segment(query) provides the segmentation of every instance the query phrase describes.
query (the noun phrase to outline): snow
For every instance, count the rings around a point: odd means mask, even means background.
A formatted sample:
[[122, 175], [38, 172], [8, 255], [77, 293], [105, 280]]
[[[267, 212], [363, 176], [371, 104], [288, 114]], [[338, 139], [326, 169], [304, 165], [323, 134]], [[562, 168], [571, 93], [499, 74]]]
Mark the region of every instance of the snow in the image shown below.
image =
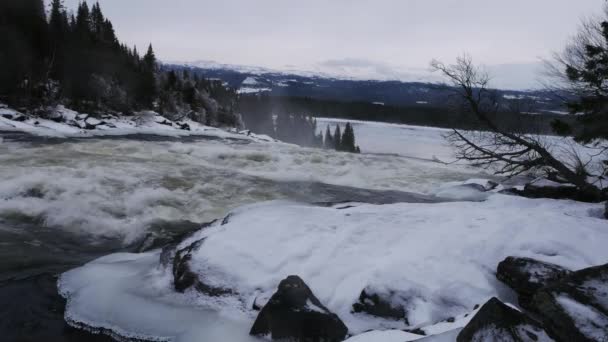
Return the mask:
[[599, 312], [591, 306], [587, 306], [580, 303], [566, 295], [563, 294], [556, 297], [557, 302], [571, 318], [574, 322], [577, 328], [587, 337], [592, 340], [603, 341], [608, 338], [608, 320], [605, 315]]
[[240, 87], [237, 91], [238, 94], [251, 94], [265, 92], [269, 92], [273, 90], [271, 88], [261, 87], [263, 88], [244, 87]]
[[[594, 205], [566, 201], [530, 199], [494, 194], [483, 203], [457, 202], [434, 204], [361, 205], [346, 209], [311, 206], [281, 201], [268, 202], [242, 207], [233, 211], [227, 223], [219, 223], [196, 234], [179, 245], [183, 248], [198, 239], [206, 238], [201, 248], [193, 252], [191, 267], [204, 276], [204, 281], [210, 285], [220, 285], [236, 290], [237, 295], [216, 299], [199, 296], [191, 303], [193, 307], [211, 307], [221, 313], [232, 308], [236, 317], [247, 321], [253, 313], [248, 306], [257, 296], [273, 294], [278, 283], [288, 275], [296, 274], [302, 277], [322, 303], [341, 317], [354, 335], [372, 329], [430, 327], [427, 331], [436, 334], [460, 328], [470, 319], [473, 307], [494, 296], [500, 297], [500, 285], [493, 274], [498, 262], [510, 255], [535, 258], [573, 269], [579, 269], [604, 262], [608, 256], [605, 246], [608, 241], [605, 221], [589, 217], [588, 212]], [[395, 326], [395, 321], [381, 322], [366, 315], [351, 313], [352, 304], [356, 302], [362, 289], [368, 286], [392, 288], [410, 294], [411, 298], [408, 316], [411, 326]], [[105, 298], [108, 293], [124, 291], [121, 287], [97, 281], [97, 264], [91, 264], [70, 272], [61, 283], [70, 303], [76, 298]], [[68, 304], [68, 316], [97, 326], [109, 316], [106, 308], [89, 303], [81, 305]], [[131, 282], [153, 284], [165, 280], [169, 271], [155, 273], [156, 267], [152, 259], [159, 260], [155, 253], [121, 258], [151, 258], [147, 267], [132, 266], [139, 271]], [[125, 297], [120, 299], [124, 306], [135, 307], [159, 302], [156, 297], [137, 293], [146, 290], [131, 286], [129, 295], [147, 299], [144, 305]], [[130, 331], [147, 331], [146, 322], [121, 321], [119, 316], [114, 324], [127, 325]], [[129, 267], [130, 261], [113, 265], [105, 265], [107, 274], [122, 274], [121, 267]], [[457, 317], [455, 323], [441, 322], [451, 317]], [[162, 329], [172, 329], [169, 323]]]
[[[240, 139], [252, 141], [270, 141], [266, 135], [257, 140], [257, 135], [232, 133], [222, 129], [206, 126], [191, 120], [183, 120], [179, 122], [173, 122], [151, 111], [141, 112], [132, 117], [110, 117], [102, 119], [107, 125], [101, 125], [101, 120], [81, 114], [61, 106], [57, 106], [54, 110], [56, 114], [63, 118], [64, 122], [58, 123], [54, 121], [40, 118], [30, 117], [23, 122], [16, 121], [5, 118], [1, 114], [24, 115], [7, 107], [0, 109], [0, 131], [15, 132], [23, 132], [38, 136], [62, 138], [76, 137], [117, 136], [133, 134], [147, 134], [173, 137], [196, 136], [207, 136], [211, 137]], [[85, 130], [86, 124], [97, 126], [95, 130]], [[179, 129], [179, 124], [187, 124], [191, 130]]]
[[352, 304], [356, 302], [362, 289], [368, 286], [384, 286], [410, 294], [408, 319], [412, 325], [430, 324], [471, 311], [473, 306], [498, 295], [490, 270], [508, 255], [527, 256], [563, 264], [576, 269], [602, 262], [608, 255], [602, 244], [608, 242], [608, 233], [604, 229], [605, 221], [588, 217], [586, 205], [548, 201], [536, 201], [501, 195], [492, 195], [485, 203], [461, 202], [437, 204], [402, 204], [379, 206], [366, 205], [342, 210], [304, 206], [286, 203], [271, 203], [242, 208], [233, 213], [228, 224], [203, 231], [192, 239], [206, 237], [202, 248], [194, 253], [192, 265], [210, 285], [222, 285], [236, 288], [246, 303], [261, 290], [271, 293], [280, 280], [291, 274], [297, 274], [303, 278], [327, 307], [338, 314], [355, 333], [371, 328], [359, 316], [351, 313]]
[[242, 83], [242, 85], [249, 86], [255, 86], [259, 84], [260, 84], [257, 80], [256, 78], [252, 77], [247, 77]]
[[348, 121], [352, 124], [355, 132], [356, 144], [360, 146], [362, 153], [394, 154], [402, 156], [432, 160], [437, 159], [446, 162], [454, 161], [454, 156], [453, 151], [442, 135], [450, 132], [450, 130], [438, 128], [387, 123], [364, 121], [328, 118], [317, 118], [319, 132], [325, 132], [328, 124], [333, 132], [337, 123], [343, 127]]
[[350, 338], [345, 341], [347, 342], [404, 342], [418, 340], [424, 336], [414, 334], [403, 331], [397, 330], [389, 330], [385, 331], [373, 331], [361, 334]]

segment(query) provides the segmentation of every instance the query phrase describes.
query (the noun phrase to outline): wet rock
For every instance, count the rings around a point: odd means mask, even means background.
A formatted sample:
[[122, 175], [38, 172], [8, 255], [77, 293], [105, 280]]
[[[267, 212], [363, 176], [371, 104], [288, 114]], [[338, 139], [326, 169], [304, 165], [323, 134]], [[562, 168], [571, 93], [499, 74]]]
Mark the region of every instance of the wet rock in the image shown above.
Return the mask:
[[564, 341], [608, 341], [608, 264], [576, 271], [559, 281], [539, 290], [533, 297], [532, 304], [538, 313], [548, 333], [557, 340]]
[[394, 298], [398, 294], [391, 292], [385, 294], [379, 293], [370, 288], [366, 288], [361, 293], [359, 297], [359, 301], [353, 305], [353, 311], [366, 313], [375, 316], [399, 320], [403, 319], [408, 324], [404, 307], [396, 304]]
[[479, 311], [457, 336], [457, 342], [486, 341], [512, 341], [516, 342], [523, 341], [527, 342], [544, 341], [551, 341], [547, 334], [539, 324], [524, 314], [505, 304], [496, 298], [492, 298], [482, 306]]
[[192, 252], [197, 249], [200, 248], [205, 240], [201, 239], [180, 250], [176, 250], [173, 259], [173, 272], [174, 288], [179, 292], [183, 292], [191, 288], [206, 295], [213, 296], [221, 296], [233, 293], [230, 289], [209, 285], [204, 282], [204, 275], [195, 273], [191, 268], [189, 263], [192, 258]]
[[526, 309], [532, 309], [530, 304], [532, 297], [540, 288], [564, 277], [570, 274], [570, 271], [560, 266], [553, 264], [544, 262], [529, 258], [511, 257], [507, 257], [504, 261], [500, 262], [497, 269], [496, 277], [514, 290], [518, 294], [519, 304]]
[[260, 312], [250, 332], [251, 335], [259, 336], [264, 335], [271, 335], [272, 339], [285, 339], [299, 341], [322, 342], [338, 342], [344, 340], [348, 332], [347, 328], [337, 315], [331, 312], [324, 306], [320, 302], [300, 277], [296, 276], [289, 276], [280, 283], [277, 290]]

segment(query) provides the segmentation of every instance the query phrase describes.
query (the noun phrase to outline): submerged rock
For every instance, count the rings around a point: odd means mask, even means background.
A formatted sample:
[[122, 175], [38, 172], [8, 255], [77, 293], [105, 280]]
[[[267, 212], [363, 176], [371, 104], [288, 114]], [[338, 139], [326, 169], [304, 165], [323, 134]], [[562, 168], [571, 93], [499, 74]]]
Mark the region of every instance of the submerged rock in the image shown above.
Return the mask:
[[518, 294], [519, 304], [526, 309], [532, 309], [530, 303], [534, 294], [541, 288], [570, 274], [570, 271], [560, 266], [553, 264], [544, 262], [529, 258], [511, 257], [507, 257], [504, 261], [500, 262], [497, 269], [496, 277], [514, 290]]
[[500, 341], [527, 342], [552, 341], [540, 325], [540, 324], [515, 309], [508, 306], [496, 298], [493, 298], [484, 304], [477, 314], [473, 318], [457, 336], [457, 342], [486, 341]]
[[272, 339], [293, 339], [297, 341], [324, 342], [336, 342], [343, 341], [348, 333], [348, 329], [339, 317], [322, 305], [302, 279], [297, 276], [289, 276], [280, 283], [277, 290], [260, 312], [254, 324], [251, 329], [250, 334], [256, 336], [271, 335]]
[[557, 282], [541, 289], [534, 295], [532, 304], [538, 313], [547, 331], [555, 338], [561, 341], [608, 341], [608, 264], [577, 271]]
[[361, 293], [359, 297], [359, 301], [353, 305], [353, 312], [363, 312], [375, 316], [399, 320], [404, 319], [407, 325], [406, 309], [401, 305], [397, 305], [393, 299], [396, 295], [396, 293], [389, 293], [385, 294], [379, 293], [373, 289], [369, 288], [365, 288]]

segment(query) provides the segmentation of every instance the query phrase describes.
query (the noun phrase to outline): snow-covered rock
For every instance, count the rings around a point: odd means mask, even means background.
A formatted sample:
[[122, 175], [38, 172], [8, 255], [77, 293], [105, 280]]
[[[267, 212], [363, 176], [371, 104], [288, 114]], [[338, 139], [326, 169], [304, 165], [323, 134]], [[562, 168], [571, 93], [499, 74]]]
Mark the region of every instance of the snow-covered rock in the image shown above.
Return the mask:
[[534, 297], [532, 304], [539, 315], [548, 332], [562, 341], [608, 341], [608, 264], [604, 265], [592, 267], [577, 271], [557, 282], [539, 290]]
[[513, 289], [518, 295], [519, 304], [523, 307], [527, 309], [531, 308], [530, 302], [534, 294], [541, 288], [568, 275], [570, 271], [564, 268], [554, 264], [540, 261], [529, 258], [508, 257], [498, 264], [496, 277]]
[[193, 249], [188, 264], [193, 273], [200, 275], [208, 286], [223, 286], [234, 290], [243, 302], [250, 303], [261, 293], [272, 292], [279, 281], [290, 274], [300, 274], [330, 310], [337, 313], [355, 333], [374, 327], [373, 320], [350, 312], [365, 288], [389, 288], [408, 295], [406, 303], [407, 320], [411, 326], [429, 325], [471, 311], [474, 305], [499, 294], [492, 270], [508, 255], [528, 256], [574, 268], [605, 259], [608, 254], [600, 241], [608, 241], [604, 221], [590, 217], [582, 204], [556, 201], [534, 200], [493, 194], [486, 202], [477, 203], [463, 202], [428, 204], [363, 205], [344, 209], [324, 208], [286, 203], [266, 203], [243, 208], [232, 213], [229, 220], [204, 230], [182, 243], [181, 249], [200, 239], [200, 245]]
[[486, 302], [470, 322], [457, 336], [457, 342], [469, 342], [473, 341], [488, 342], [494, 341], [513, 342], [549, 342], [553, 341], [538, 323], [517, 310], [503, 303], [495, 297]]
[[256, 336], [270, 336], [274, 339], [292, 339], [300, 341], [339, 342], [344, 340], [348, 332], [347, 328], [339, 317], [330, 311], [321, 303], [302, 279], [297, 276], [290, 276], [280, 282], [277, 290], [260, 312], [249, 334]]
[[[143, 308], [155, 308], [155, 316], [164, 317], [177, 309], [181, 318], [182, 309], [163, 307], [168, 303], [187, 303], [183, 310], [187, 312], [191, 306], [230, 312], [251, 324], [257, 312], [251, 309], [254, 300], [271, 297], [280, 281], [291, 274], [299, 274], [326, 308], [340, 317], [354, 335], [373, 329], [417, 329], [438, 340], [452, 336], [467, 323], [475, 306], [503, 293], [503, 287], [495, 278], [494, 271], [499, 262], [509, 255], [534, 258], [570, 269], [580, 269], [604, 262], [608, 257], [608, 233], [604, 220], [589, 216], [589, 210], [598, 205], [566, 201], [526, 199], [520, 197], [493, 194], [484, 202], [455, 202], [428, 204], [357, 205], [345, 208], [321, 207], [284, 202], [269, 202], [243, 207], [232, 212], [228, 220], [218, 221], [189, 237], [177, 246], [176, 251], [193, 246], [186, 261], [189, 270], [208, 286], [230, 289], [219, 297], [187, 290], [182, 294], [174, 292], [172, 262], [165, 262], [169, 267], [158, 267], [159, 253], [110, 257], [91, 263], [61, 276], [60, 288], [68, 300], [66, 316], [75, 322], [145, 335], [154, 334], [169, 336], [177, 330], [189, 332], [193, 329], [174, 322], [163, 327], [156, 321], [133, 320], [130, 316]], [[382, 288], [398, 290], [407, 295], [407, 325], [402, 321], [386, 320], [352, 312], [352, 305], [357, 302], [363, 288]], [[117, 315], [113, 306], [99, 303], [100, 298], [121, 298], [121, 307], [128, 307], [128, 313]], [[113, 277], [98, 278], [99, 269]], [[164, 293], [160, 298], [152, 293]], [[148, 258], [156, 258], [154, 265]]]

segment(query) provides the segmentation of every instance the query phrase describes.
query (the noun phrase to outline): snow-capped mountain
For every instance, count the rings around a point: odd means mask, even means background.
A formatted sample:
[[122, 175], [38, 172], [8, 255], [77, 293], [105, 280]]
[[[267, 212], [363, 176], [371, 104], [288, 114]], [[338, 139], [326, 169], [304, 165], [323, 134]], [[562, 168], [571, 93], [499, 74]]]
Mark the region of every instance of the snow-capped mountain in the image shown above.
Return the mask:
[[[414, 70], [408, 73], [402, 72], [391, 78], [393, 69], [376, 67], [362, 62], [358, 64], [353, 61], [348, 63], [328, 62], [318, 65], [314, 71], [304, 71], [292, 68], [276, 69], [243, 65], [225, 64], [209, 61], [197, 61], [188, 63], [180, 62], [165, 63], [165, 67], [177, 69], [187, 69], [203, 77], [219, 79], [242, 94], [265, 93], [275, 96], [307, 97], [316, 99], [349, 102], [362, 102], [382, 104], [387, 106], [444, 107], [448, 102], [447, 97], [451, 94], [450, 90], [440, 84], [443, 79], [427, 70]], [[535, 112], [553, 112], [562, 110], [561, 101], [553, 94], [540, 90], [502, 90], [501, 95], [508, 102], [526, 100], [534, 102]], [[500, 70], [511, 71], [518, 69], [511, 66], [498, 66], [493, 69], [495, 74], [500, 74]]]

